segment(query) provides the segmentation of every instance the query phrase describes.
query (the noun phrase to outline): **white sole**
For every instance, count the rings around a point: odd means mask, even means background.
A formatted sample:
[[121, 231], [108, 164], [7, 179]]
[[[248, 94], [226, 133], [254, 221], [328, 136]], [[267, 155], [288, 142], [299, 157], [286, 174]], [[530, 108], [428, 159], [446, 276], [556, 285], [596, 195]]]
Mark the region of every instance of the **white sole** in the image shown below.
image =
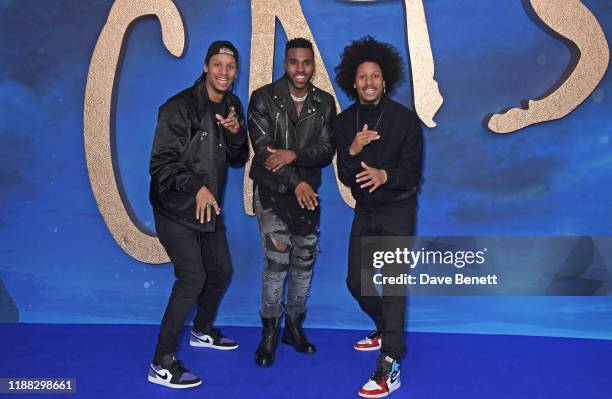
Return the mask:
[[217, 346], [213, 344], [196, 341], [190, 339], [189, 344], [190, 346], [195, 347], [202, 347], [214, 349], [219, 350], [233, 350], [237, 349], [240, 345], [237, 345], [233, 347], [229, 347]]
[[184, 389], [196, 387], [202, 384], [202, 383], [201, 379], [199, 382], [191, 384], [181, 385], [171, 384], [170, 382], [154, 376], [148, 375], [148, 380], [149, 382], [163, 386], [174, 389]]
[[389, 393], [385, 393], [376, 395], [367, 395], [359, 393], [358, 394], [359, 396], [365, 398], [381, 398], [386, 397], [390, 394]]
[[381, 346], [368, 348], [358, 348], [354, 346], [354, 349], [358, 351], [362, 351], [364, 352], [380, 350]]
[[386, 397], [401, 387], [401, 382], [399, 382], [393, 389], [386, 393], [375, 395], [367, 395], [359, 393], [357, 394], [361, 397], [368, 398], [374, 398], [372, 399]]

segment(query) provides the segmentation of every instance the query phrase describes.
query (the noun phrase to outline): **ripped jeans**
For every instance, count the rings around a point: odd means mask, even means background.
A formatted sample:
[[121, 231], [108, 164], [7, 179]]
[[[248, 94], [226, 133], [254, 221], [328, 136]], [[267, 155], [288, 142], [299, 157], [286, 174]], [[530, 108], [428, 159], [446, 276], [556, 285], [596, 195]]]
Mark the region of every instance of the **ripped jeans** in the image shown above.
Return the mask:
[[278, 318], [281, 313], [281, 304], [283, 297], [283, 290], [287, 273], [289, 276], [287, 290], [287, 300], [284, 307], [285, 313], [293, 319], [305, 312], [305, 305], [309, 292], [311, 282], [313, 265], [318, 246], [318, 235], [319, 227], [317, 226], [314, 233], [305, 236], [293, 234], [289, 231], [289, 227], [270, 209], [263, 209], [256, 189], [254, 197], [254, 208], [258, 222], [263, 246], [265, 262], [262, 279], [262, 301], [261, 316], [267, 318]]

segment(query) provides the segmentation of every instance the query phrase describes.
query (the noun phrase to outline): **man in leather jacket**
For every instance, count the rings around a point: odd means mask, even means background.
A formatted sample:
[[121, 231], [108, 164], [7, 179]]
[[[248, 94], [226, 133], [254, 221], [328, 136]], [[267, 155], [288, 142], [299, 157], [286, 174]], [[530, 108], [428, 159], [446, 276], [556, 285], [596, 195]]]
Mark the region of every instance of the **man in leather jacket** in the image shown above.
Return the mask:
[[230, 280], [232, 269], [220, 206], [227, 163], [245, 161], [247, 154], [247, 137], [242, 118], [243, 113], [240, 99], [230, 92], [237, 71], [238, 51], [229, 41], [218, 41], [211, 44], [206, 55], [204, 72], [192, 87], [178, 93], [160, 107], [150, 164], [150, 200], [153, 206], [157, 235], [173, 263], [176, 280], [162, 321], [154, 358], [149, 370], [148, 381], [173, 388], [186, 388], [201, 385], [201, 380], [187, 370], [175, 356], [180, 332], [193, 305], [197, 303], [197, 311], [190, 337], [190, 346], [220, 349], [235, 349], [239, 345], [212, 326], [222, 296]]
[[321, 183], [321, 168], [330, 162], [334, 153], [332, 137], [331, 123], [335, 113], [335, 104], [332, 96], [313, 85], [310, 81], [315, 69], [312, 42], [302, 38], [295, 38], [287, 43], [285, 51], [284, 77], [253, 92], [249, 106], [248, 116], [249, 136], [255, 153], [249, 175], [255, 183], [254, 207], [262, 238], [265, 262], [263, 273], [261, 318], [263, 326], [262, 338], [255, 355], [256, 363], [262, 366], [271, 365], [274, 359], [284, 282], [288, 274], [288, 289], [285, 307], [285, 326], [282, 341], [303, 353], [315, 353], [315, 347], [305, 336], [302, 326], [305, 315], [305, 304], [311, 283], [312, 269], [318, 246], [319, 218], [319, 204], [317, 190]]

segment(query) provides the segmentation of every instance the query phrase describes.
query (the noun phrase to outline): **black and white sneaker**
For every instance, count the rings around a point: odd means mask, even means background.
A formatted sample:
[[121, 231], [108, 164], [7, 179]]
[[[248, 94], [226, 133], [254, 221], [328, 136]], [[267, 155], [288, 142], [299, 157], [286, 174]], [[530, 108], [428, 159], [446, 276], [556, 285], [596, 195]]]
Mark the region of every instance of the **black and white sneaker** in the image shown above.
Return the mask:
[[223, 335], [219, 329], [213, 328], [206, 332], [201, 332], [191, 331], [190, 338], [189, 346], [200, 347], [206, 347], [215, 349], [220, 350], [230, 350], [237, 349], [239, 345], [235, 340], [228, 338]]
[[181, 362], [174, 357], [174, 355], [165, 355], [157, 365], [155, 361], [150, 365], [148, 376], [148, 382], [176, 389], [183, 389], [195, 387], [201, 385], [202, 383], [201, 379], [190, 372], [183, 366]]

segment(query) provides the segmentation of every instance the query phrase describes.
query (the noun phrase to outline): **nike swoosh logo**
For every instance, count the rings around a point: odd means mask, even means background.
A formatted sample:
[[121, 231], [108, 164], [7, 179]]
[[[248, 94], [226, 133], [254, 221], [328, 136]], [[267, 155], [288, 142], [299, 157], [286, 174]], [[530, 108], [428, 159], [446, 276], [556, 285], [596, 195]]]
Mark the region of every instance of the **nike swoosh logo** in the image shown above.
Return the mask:
[[165, 380], [169, 379], [167, 378], [169, 377], [167, 372], [164, 373], [164, 375], [162, 375], [156, 371], [156, 370], [151, 367], [151, 370], [154, 371], [155, 374], [161, 378]]
[[200, 341], [201, 341], [205, 343], [212, 343], [213, 341], [207, 336], [203, 339], [199, 337], [194, 334], [191, 335]]
[[390, 379], [390, 383], [392, 383], [392, 384], [396, 382], [399, 376], [397, 373], [395, 376], [391, 376]]

